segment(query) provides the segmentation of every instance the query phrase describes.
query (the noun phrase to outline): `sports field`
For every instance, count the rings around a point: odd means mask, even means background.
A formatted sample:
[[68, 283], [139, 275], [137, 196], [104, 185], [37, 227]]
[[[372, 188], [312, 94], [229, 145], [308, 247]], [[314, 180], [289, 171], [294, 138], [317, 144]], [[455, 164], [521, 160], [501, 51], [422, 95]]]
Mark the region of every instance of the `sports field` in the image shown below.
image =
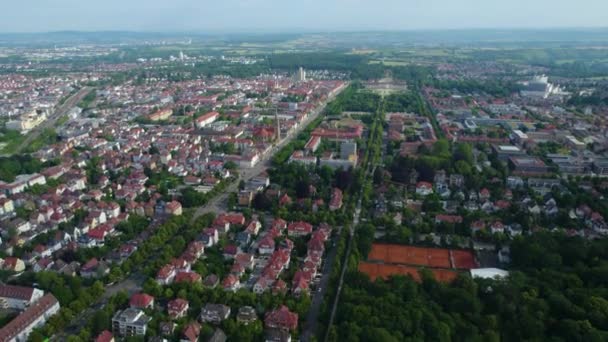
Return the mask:
[[388, 244], [373, 244], [367, 261], [359, 263], [359, 271], [368, 274], [372, 280], [380, 277], [385, 279], [392, 275], [411, 275], [415, 280], [420, 281], [420, 276], [418, 270], [421, 268], [427, 268], [434, 274], [436, 279], [443, 282], [449, 282], [456, 278], [459, 270], [467, 270], [477, 267], [477, 263], [472, 252], [463, 250], [456, 250]]
[[[359, 271], [368, 275], [372, 281], [373, 281], [379, 277], [385, 279], [393, 275], [411, 275], [415, 281], [420, 281], [421, 279], [419, 272], [419, 268], [404, 265], [382, 264], [365, 262], [361, 262], [358, 267]], [[442, 269], [429, 269], [434, 275], [436, 280], [443, 282], [449, 282], [453, 280], [457, 277], [458, 273], [457, 271]]]

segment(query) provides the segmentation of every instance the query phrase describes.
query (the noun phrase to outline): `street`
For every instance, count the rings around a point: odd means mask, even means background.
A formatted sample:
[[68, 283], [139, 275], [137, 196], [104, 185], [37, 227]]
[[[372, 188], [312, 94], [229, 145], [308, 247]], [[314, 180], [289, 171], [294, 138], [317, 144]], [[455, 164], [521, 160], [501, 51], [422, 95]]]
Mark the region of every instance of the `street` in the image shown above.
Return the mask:
[[[311, 337], [315, 335], [318, 329], [318, 318], [323, 300], [328, 287], [330, 276], [334, 266], [337, 253], [337, 246], [336, 241], [329, 250], [321, 272], [322, 276], [317, 288], [321, 289], [320, 291], [316, 291], [312, 294], [311, 307], [308, 312], [301, 337], [301, 341], [310, 341]], [[333, 240], [339, 240], [339, 233], [338, 236]]]

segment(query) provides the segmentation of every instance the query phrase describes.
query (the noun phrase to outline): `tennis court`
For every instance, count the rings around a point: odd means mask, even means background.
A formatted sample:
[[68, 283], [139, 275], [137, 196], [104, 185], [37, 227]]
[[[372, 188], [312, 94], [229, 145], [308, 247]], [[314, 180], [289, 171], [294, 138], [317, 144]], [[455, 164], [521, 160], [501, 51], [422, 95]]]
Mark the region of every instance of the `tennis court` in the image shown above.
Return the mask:
[[[387, 279], [393, 275], [398, 275], [411, 276], [416, 281], [420, 282], [421, 278], [419, 273], [418, 268], [409, 266], [385, 264], [380, 264], [365, 262], [361, 262], [358, 267], [359, 271], [368, 275], [373, 282], [378, 278]], [[450, 270], [440, 269], [430, 269], [437, 281], [444, 282], [451, 282], [458, 276], [458, 272]]]
[[445, 268], [451, 268], [450, 257], [450, 251], [446, 249], [430, 248], [387, 244], [373, 244], [370, 252], [368, 256], [368, 260], [373, 261], [379, 261], [392, 264], [396, 264]]
[[369, 262], [361, 262], [359, 265], [359, 271], [365, 273], [373, 280], [380, 278], [386, 279], [392, 275], [411, 275], [415, 281], [420, 281], [419, 269], [422, 267], [429, 269], [434, 275], [436, 280], [443, 282], [450, 282], [456, 278], [459, 272], [454, 269], [465, 270], [478, 267], [473, 252], [462, 250], [454, 250], [390, 244], [373, 244], [368, 257]]
[[470, 251], [456, 250], [449, 250], [452, 257], [453, 263], [453, 268], [462, 269], [470, 269], [477, 268], [478, 266], [474, 256]]

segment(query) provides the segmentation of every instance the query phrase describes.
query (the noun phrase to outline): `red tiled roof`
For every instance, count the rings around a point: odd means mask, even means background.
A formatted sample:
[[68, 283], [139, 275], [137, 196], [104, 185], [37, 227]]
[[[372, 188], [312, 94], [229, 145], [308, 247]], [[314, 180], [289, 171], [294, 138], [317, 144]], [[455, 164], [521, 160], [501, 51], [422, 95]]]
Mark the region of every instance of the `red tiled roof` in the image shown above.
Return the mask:
[[107, 330], [104, 330], [103, 332], [99, 334], [97, 338], [96, 337], [95, 342], [108, 342], [112, 341], [114, 337], [113, 336], [111, 332]]
[[9, 285], [0, 285], [0, 297], [5, 298], [10, 298], [22, 300], [30, 300], [34, 292], [34, 288], [28, 287]]
[[175, 280], [176, 283], [185, 282], [192, 283], [197, 282], [201, 280], [201, 276], [197, 273], [193, 272], [180, 272], [176, 275]]
[[276, 328], [286, 330], [293, 330], [297, 329], [298, 319], [298, 315], [289, 311], [287, 307], [283, 305], [279, 309], [266, 313], [265, 319], [265, 323], [267, 327], [272, 328]]
[[18, 316], [6, 325], [0, 330], [1, 341], [13, 341], [17, 335], [40, 317], [53, 306], [58, 303], [56, 298], [51, 294], [47, 294], [30, 306]]
[[137, 293], [139, 294], [134, 294], [131, 298], [129, 304], [130, 306], [136, 308], [140, 308], [140, 309], [148, 307], [154, 301], [154, 297], [144, 293]]

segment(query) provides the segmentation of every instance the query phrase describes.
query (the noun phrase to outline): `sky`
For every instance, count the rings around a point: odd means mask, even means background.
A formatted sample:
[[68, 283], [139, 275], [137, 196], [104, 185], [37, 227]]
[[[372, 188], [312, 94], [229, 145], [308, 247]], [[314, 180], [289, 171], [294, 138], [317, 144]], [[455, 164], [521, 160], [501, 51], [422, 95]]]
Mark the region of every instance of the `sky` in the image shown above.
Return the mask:
[[2, 0], [0, 7], [0, 33], [63, 31], [67, 30], [93, 31], [198, 32], [202, 33], [233, 32], [295, 32], [391, 30], [499, 28], [519, 28], [608, 27], [608, 0], [277, 0], [16, 0]]

